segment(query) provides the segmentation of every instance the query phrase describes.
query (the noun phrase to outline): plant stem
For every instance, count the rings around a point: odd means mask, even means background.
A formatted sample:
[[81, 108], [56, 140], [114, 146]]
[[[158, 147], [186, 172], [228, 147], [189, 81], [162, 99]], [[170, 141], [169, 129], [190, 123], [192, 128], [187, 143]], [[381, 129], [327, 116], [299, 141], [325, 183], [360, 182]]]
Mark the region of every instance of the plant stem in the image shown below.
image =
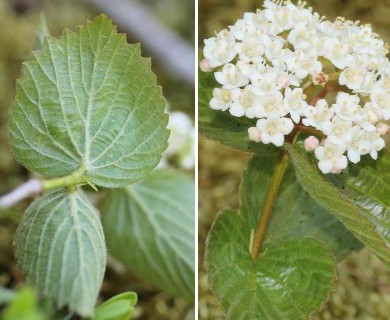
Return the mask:
[[268, 192], [265, 201], [259, 222], [255, 233], [254, 238], [251, 255], [254, 260], [255, 260], [260, 256], [260, 252], [264, 241], [266, 232], [278, 192], [286, 170], [288, 166], [289, 162], [289, 157], [286, 152], [282, 152], [281, 157], [276, 165], [275, 169]]
[[43, 191], [47, 191], [58, 187], [70, 187], [79, 184], [86, 183], [88, 182], [84, 176], [85, 172], [85, 167], [83, 164], [80, 168], [68, 175], [63, 177], [52, 179], [44, 180], [42, 181]]
[[294, 128], [292, 133], [295, 138], [296, 133], [305, 133], [310, 134], [317, 137], [321, 138], [321, 139], [325, 137], [325, 135], [320, 131], [312, 127], [307, 127], [303, 125], [296, 125]]
[[25, 199], [36, 195], [42, 192], [43, 185], [41, 181], [37, 179], [31, 179], [10, 192], [0, 197], [0, 209], [4, 209], [12, 207], [21, 201]]

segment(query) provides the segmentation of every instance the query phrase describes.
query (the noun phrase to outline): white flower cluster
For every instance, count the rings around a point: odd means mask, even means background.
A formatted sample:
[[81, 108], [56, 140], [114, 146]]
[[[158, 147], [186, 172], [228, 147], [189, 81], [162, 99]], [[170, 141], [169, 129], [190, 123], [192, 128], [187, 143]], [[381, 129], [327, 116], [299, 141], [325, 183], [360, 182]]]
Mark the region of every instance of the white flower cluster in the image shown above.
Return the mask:
[[172, 112], [166, 110], [169, 114], [169, 120], [167, 128], [170, 130], [170, 136], [168, 142], [168, 147], [163, 154], [159, 167], [160, 168], [165, 168], [170, 166], [169, 163], [172, 158], [174, 158], [175, 162], [180, 167], [187, 170], [193, 169], [195, 165], [195, 129], [192, 120], [187, 114], [178, 111]]
[[228, 110], [233, 116], [257, 119], [256, 127], [248, 128], [249, 138], [254, 141], [279, 146], [283, 145], [286, 135], [304, 128], [310, 128], [317, 133], [321, 141], [311, 136], [305, 144], [308, 150], [312, 150], [319, 161], [318, 166], [323, 173], [339, 173], [347, 166], [348, 160], [354, 163], [359, 162], [362, 155], [370, 154], [374, 159], [385, 144], [381, 136], [387, 133], [389, 127], [381, 121], [390, 119], [390, 64], [385, 43], [372, 31], [371, 25], [364, 25], [339, 18], [334, 22], [327, 21], [301, 3], [295, 5], [289, 1], [276, 1], [265, 0], [263, 10], [259, 10], [255, 13], [247, 13], [232, 26], [217, 33], [215, 37], [205, 40], [204, 55], [205, 59], [201, 62], [201, 69], [206, 72], [214, 71], [215, 79], [222, 86], [213, 90], [213, 97], [210, 102], [211, 108], [218, 110]]

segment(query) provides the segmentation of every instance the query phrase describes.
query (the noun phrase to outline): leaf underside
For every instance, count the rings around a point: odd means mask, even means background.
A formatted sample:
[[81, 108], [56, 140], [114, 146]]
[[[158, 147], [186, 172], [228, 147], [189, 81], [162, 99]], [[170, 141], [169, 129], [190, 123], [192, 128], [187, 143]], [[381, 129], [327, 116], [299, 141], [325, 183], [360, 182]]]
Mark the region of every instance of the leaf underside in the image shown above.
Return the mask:
[[132, 185], [120, 190], [112, 190], [104, 200], [101, 206], [103, 228], [105, 232], [109, 251], [131, 271], [164, 291], [176, 296], [183, 297], [190, 301], [194, 301], [195, 279], [195, 213], [194, 184], [192, 180], [178, 171], [165, 169], [157, 171], [143, 181]]
[[32, 59], [24, 64], [23, 76], [17, 83], [17, 94], [11, 114], [10, 133], [11, 146], [18, 161], [30, 170], [46, 176], [66, 176], [83, 165], [86, 169], [86, 174], [90, 181], [97, 185], [107, 187], [119, 187], [143, 179], [158, 163], [167, 145], [168, 133], [167, 126], [167, 117], [164, 113], [165, 101], [150, 67], [150, 59], [142, 58], [139, 45], [130, 45], [126, 43], [125, 35], [117, 33], [116, 29], [105, 15], [101, 15], [73, 32], [67, 29], [59, 40], [50, 37], [46, 38], [42, 50], [33, 54]]
[[93, 314], [94, 307], [104, 275], [106, 260], [106, 252], [103, 232], [98, 213], [81, 191], [67, 191], [62, 189], [50, 192], [35, 200], [27, 210], [16, 233], [15, 245], [16, 249], [15, 255], [19, 266], [29, 282], [47, 297], [55, 300], [59, 308], [67, 305], [70, 309], [83, 316], [89, 316]]

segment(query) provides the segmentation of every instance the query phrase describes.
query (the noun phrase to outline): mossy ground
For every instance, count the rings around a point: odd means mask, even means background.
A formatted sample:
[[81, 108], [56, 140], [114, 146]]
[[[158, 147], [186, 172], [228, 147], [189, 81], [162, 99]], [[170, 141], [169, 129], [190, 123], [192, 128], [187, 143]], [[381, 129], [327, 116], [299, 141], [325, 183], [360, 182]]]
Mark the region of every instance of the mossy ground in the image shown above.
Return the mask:
[[[250, 155], [230, 150], [216, 142], [200, 138], [199, 153], [199, 300], [199, 319], [206, 320], [213, 320], [224, 319], [222, 312], [219, 308], [216, 300], [209, 288], [207, 277], [204, 268], [204, 244], [209, 229], [217, 213], [226, 208], [238, 209], [239, 205], [239, 197], [238, 190], [242, 173], [245, 168]], [[374, 255], [369, 250], [365, 249], [352, 255], [338, 266], [339, 279], [336, 285], [336, 289], [321, 311], [313, 315], [312, 319], [319, 320], [385, 320], [390, 319], [390, 270]], [[311, 0], [307, 3], [316, 11], [330, 19], [340, 16], [353, 20], [359, 20], [363, 23], [371, 23], [374, 29], [385, 41], [390, 42], [390, 0]], [[254, 0], [199, 0], [199, 48], [203, 47], [203, 40], [229, 25], [242, 16], [244, 11], [253, 11], [261, 7], [262, 1]]]

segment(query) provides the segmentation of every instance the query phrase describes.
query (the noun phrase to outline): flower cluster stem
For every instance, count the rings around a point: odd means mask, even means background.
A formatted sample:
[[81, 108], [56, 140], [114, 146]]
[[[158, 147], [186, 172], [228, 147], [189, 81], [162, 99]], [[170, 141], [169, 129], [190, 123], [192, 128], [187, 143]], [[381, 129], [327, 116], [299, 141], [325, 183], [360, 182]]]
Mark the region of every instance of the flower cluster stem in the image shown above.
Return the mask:
[[265, 201], [257, 228], [255, 232], [251, 254], [253, 259], [256, 260], [260, 255], [262, 246], [264, 242], [267, 229], [274, 205], [285, 173], [289, 163], [289, 157], [286, 152], [282, 152], [281, 157], [276, 165], [271, 182]]

